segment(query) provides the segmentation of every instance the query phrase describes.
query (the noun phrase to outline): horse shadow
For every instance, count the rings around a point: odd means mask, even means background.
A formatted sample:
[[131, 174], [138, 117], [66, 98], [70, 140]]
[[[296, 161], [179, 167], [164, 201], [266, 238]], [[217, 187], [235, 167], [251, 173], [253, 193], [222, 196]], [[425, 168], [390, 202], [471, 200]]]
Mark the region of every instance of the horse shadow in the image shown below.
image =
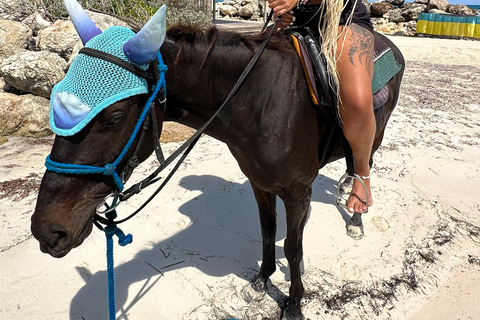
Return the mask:
[[[241, 183], [231, 182], [215, 176], [207, 175], [198, 176], [193, 175], [182, 178], [180, 185], [187, 190], [202, 192], [179, 207], [178, 211], [190, 220], [189, 225], [169, 238], [153, 244], [150, 249], [140, 251], [129, 261], [115, 266], [116, 304], [117, 319], [128, 319], [129, 310], [164, 277], [176, 270], [189, 267], [195, 268], [203, 273], [213, 277], [222, 277], [232, 274], [244, 279], [248, 280], [258, 273], [262, 255], [261, 234], [258, 211], [251, 187], [248, 181]], [[79, 273], [86, 282], [71, 301], [70, 310], [70, 319], [108, 319], [107, 274], [103, 271], [92, 274], [87, 268], [77, 267]], [[336, 182], [320, 174], [312, 185], [312, 201], [334, 204]], [[282, 201], [277, 201], [278, 222], [276, 240], [281, 241], [286, 234], [285, 210]], [[276, 255], [277, 267], [288, 282], [290, 273], [287, 265], [279, 261], [285, 258], [283, 246], [276, 246]], [[138, 282], [144, 284], [134, 297], [129, 299], [130, 286]], [[351, 218], [344, 210], [337, 208], [346, 223]]]

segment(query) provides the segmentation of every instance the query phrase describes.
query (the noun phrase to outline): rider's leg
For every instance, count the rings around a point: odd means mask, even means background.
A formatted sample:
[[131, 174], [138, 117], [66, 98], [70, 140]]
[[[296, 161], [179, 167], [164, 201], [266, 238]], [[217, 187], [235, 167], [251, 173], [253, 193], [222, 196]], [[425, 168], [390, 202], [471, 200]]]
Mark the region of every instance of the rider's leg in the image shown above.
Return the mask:
[[[352, 149], [354, 161], [355, 173], [361, 176], [369, 177], [370, 171], [369, 162], [376, 128], [376, 124], [373, 109], [371, 86], [373, 71], [373, 34], [368, 30], [356, 24], [340, 27], [337, 48], [337, 55], [339, 59], [337, 63], [341, 103], [339, 107], [343, 122], [342, 130]], [[368, 208], [365, 203], [366, 195], [364, 190], [359, 182], [355, 180], [352, 192], [347, 202], [348, 212], [363, 212]], [[369, 192], [369, 206], [373, 204], [370, 188], [370, 179], [363, 180]]]

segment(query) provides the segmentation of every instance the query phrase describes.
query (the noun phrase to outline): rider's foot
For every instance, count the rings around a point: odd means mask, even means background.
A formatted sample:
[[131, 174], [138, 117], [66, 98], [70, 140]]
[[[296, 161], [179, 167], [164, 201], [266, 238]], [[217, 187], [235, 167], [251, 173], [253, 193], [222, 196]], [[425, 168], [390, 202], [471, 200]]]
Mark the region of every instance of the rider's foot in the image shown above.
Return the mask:
[[357, 213], [355, 212], [361, 213], [365, 212], [368, 208], [373, 205], [373, 200], [371, 194], [370, 181], [370, 177], [361, 177], [368, 191], [368, 205], [366, 202], [366, 198], [365, 190], [359, 181], [354, 178], [353, 187], [349, 197], [347, 201], [347, 210], [351, 213]]

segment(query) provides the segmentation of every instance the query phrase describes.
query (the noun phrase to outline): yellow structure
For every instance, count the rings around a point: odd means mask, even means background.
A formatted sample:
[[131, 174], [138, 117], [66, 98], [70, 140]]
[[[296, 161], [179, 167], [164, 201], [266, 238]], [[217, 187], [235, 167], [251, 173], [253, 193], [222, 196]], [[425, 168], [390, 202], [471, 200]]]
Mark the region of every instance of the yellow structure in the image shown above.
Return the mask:
[[426, 34], [442, 36], [478, 38], [480, 39], [480, 16], [476, 15], [452, 15], [428, 13], [422, 13], [417, 20], [416, 32], [420, 34]]

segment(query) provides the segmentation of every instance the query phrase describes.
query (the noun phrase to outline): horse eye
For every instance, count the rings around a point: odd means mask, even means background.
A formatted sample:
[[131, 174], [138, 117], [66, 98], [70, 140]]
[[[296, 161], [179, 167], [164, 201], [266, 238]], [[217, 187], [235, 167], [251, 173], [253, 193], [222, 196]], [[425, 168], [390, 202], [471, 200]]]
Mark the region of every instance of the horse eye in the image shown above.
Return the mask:
[[114, 116], [107, 122], [107, 126], [114, 126], [120, 123], [123, 119], [123, 115], [119, 114]]

